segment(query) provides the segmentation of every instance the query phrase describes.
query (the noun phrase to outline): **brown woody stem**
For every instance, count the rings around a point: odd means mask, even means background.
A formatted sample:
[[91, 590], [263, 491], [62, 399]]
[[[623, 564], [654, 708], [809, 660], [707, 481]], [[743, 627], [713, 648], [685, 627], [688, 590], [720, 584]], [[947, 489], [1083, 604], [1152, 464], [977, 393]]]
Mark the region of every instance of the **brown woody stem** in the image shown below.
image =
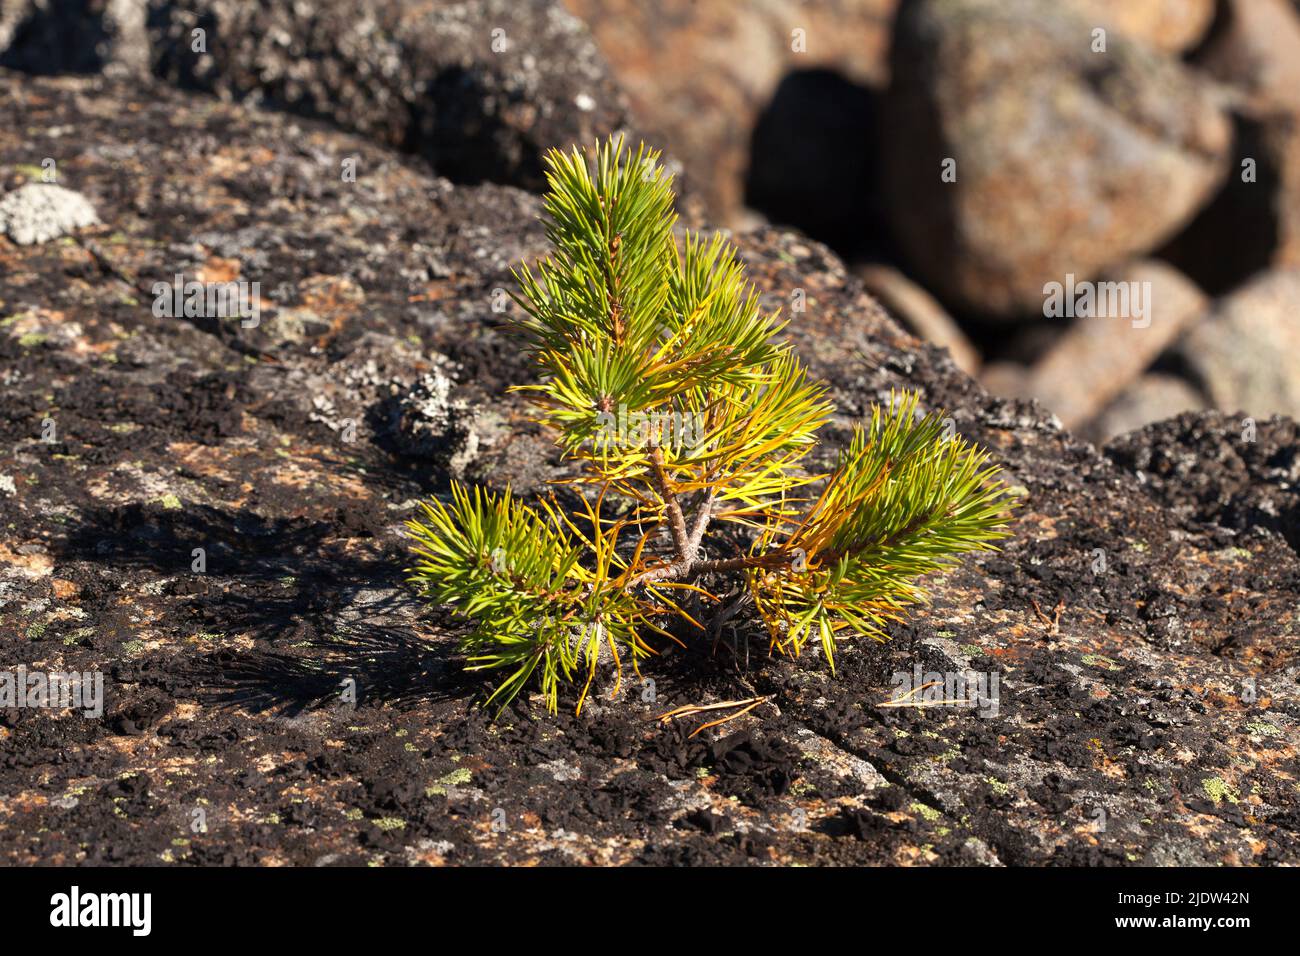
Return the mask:
[[694, 556], [681, 507], [676, 494], [672, 491], [664, 465], [664, 461], [661, 450], [656, 447], [651, 450], [650, 457], [655, 469], [657, 485], [666, 508], [677, 561], [689, 564]]
[[703, 573], [733, 571], [756, 567], [780, 567], [790, 563], [794, 555], [778, 552], [761, 555], [709, 560], [699, 560], [700, 545], [709, 523], [717, 489], [710, 489], [695, 515], [689, 533], [679, 499], [671, 487], [661, 450], [657, 447], [651, 449], [650, 459], [654, 469], [657, 488], [664, 503], [674, 547], [674, 558], [671, 562], [645, 571], [628, 582], [628, 588], [665, 581], [682, 581]]
[[792, 562], [796, 556], [782, 552], [710, 560], [684, 561], [678, 560], [646, 571], [631, 580], [628, 584], [629, 588], [641, 585], [666, 581], [678, 581], [704, 573], [719, 573], [754, 568], [772, 568], [781, 567]]

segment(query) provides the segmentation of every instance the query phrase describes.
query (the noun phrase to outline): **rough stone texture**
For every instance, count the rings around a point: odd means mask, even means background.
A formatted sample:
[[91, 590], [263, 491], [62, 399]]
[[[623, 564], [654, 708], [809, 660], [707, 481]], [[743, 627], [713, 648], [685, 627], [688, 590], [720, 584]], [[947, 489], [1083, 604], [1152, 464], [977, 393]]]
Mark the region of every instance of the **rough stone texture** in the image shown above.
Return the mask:
[[[564, 0], [588, 25], [629, 97], [638, 121], [663, 137], [693, 176], [714, 219], [721, 224], [737, 224], [742, 217], [743, 183], [751, 162], [750, 140], [762, 116], [784, 81], [815, 70], [832, 73], [839, 90], [815, 98], [797, 97], [804, 110], [820, 110], [825, 124], [859, 122], [855, 136], [870, 135], [863, 118], [849, 112], [861, 98], [852, 94], [853, 86], [879, 88], [887, 83], [890, 25], [899, 0], [833, 0], [811, 4], [782, 0], [755, 0], [741, 4], [672, 0], [652, 4], [634, 0]], [[849, 143], [837, 157], [824, 148], [810, 156], [819, 145], [791, 135], [783, 144], [792, 152], [802, 149], [804, 160], [818, 161], [859, 162], [868, 157], [850, 155]], [[804, 51], [794, 50], [795, 30], [803, 30]], [[851, 204], [841, 194], [840, 209]], [[849, 183], [858, 190], [869, 184]]]
[[1241, 532], [1254, 528], [1267, 528], [1285, 538], [1293, 547], [1300, 547], [1300, 439], [1295, 421], [1277, 417], [1252, 423], [1218, 411], [1203, 413], [1186, 413], [1121, 437], [1106, 447], [1106, 456], [1122, 467], [1141, 476], [1147, 493], [1184, 517]]
[[1300, 293], [1300, 269], [1268, 271], [1218, 303], [1212, 316], [1197, 325], [1178, 346], [1178, 353], [1217, 408], [1262, 417], [1277, 413], [1300, 418], [1300, 323], [1295, 322]]
[[[1089, 280], [1102, 268], [1154, 248], [1186, 222], [1222, 179], [1231, 146], [1231, 127], [1210, 89], [1179, 63], [1117, 36], [1110, 36], [1106, 53], [1092, 53], [1089, 24], [1050, 0], [919, 0], [900, 9], [895, 31], [893, 85], [886, 100], [885, 178], [895, 232], [919, 278], [942, 298], [972, 310], [996, 314], [1040, 311], [1045, 281], [1063, 281], [1067, 272]], [[956, 159], [956, 183], [941, 182], [942, 162]]]
[[895, 268], [880, 264], [869, 264], [854, 268], [854, 273], [869, 291], [907, 328], [923, 340], [949, 350], [955, 364], [967, 374], [975, 374], [981, 365], [978, 353], [956, 323], [939, 302]]
[[[20, 80], [0, 73], [0, 175], [58, 147], [68, 183], [94, 200], [106, 225], [65, 243], [20, 247], [0, 239], [0, 476], [6, 476], [0, 532], [0, 650], [8, 666], [103, 670], [108, 694], [104, 719], [24, 709], [0, 711], [0, 857], [11, 863], [329, 864], [498, 863], [1300, 864], [1296, 624], [1300, 560], [1272, 517], [1292, 508], [1295, 425], [1272, 422], [1239, 454], [1224, 422], [1192, 420], [1207, 451], [1177, 454], [1196, 477], [1196, 496], [1098, 456], [1033, 404], [993, 400], [938, 351], [901, 332], [825, 247], [767, 228], [744, 238], [743, 253], [769, 308], [806, 289], [808, 305], [789, 333], [841, 409], [818, 454], [833, 456], [854, 418], [897, 387], [914, 387], [999, 458], [1024, 503], [1005, 551], [964, 562], [885, 644], [846, 644], [833, 678], [818, 659], [773, 660], [745, 621], [718, 648], [671, 654], [654, 664], [655, 702], [629, 678], [616, 697], [607, 671], [580, 719], [569, 696], [554, 719], [524, 698], [495, 721], [474, 705], [487, 685], [462, 671], [453, 646], [462, 625], [414, 600], [403, 580], [409, 558], [400, 528], [419, 497], [446, 490], [446, 475], [388, 451], [373, 414], [447, 354], [482, 414], [500, 422], [481, 477], [529, 491], [564, 468], [506, 386], [528, 380], [528, 367], [492, 304], [514, 261], [544, 251], [536, 197], [502, 186], [457, 187], [363, 139], [285, 115], [92, 79]], [[267, 299], [259, 328], [154, 316], [148, 283], [184, 270], [236, 271]], [[880, 707], [896, 693], [892, 674], [923, 668], [998, 673], [998, 714]], [[691, 738], [694, 722], [651, 719], [671, 707], [761, 694], [772, 699], [741, 719]], [[1211, 506], [1256, 473], [1259, 499], [1225, 525]], [[319, 316], [301, 338], [270, 335], [283, 308]], [[358, 182], [340, 183], [328, 157], [360, 155]], [[338, 696], [345, 677], [358, 682], [355, 708]], [[190, 571], [195, 546], [207, 548], [207, 573]], [[206, 808], [207, 832], [191, 831], [194, 808]], [[339, 426], [347, 417], [363, 424], [350, 444]], [[52, 444], [40, 441], [45, 418], [58, 425]]]
[[[151, 0], [147, 13], [147, 41], [116, 42], [116, 36], [139, 37], [146, 14], [142, 4], [128, 5], [127, 27], [119, 27], [113, 12], [125, 5], [58, 0], [50, 5], [29, 4], [26, 19], [15, 28], [7, 50], [0, 44], [0, 65], [44, 73], [146, 65], [149, 72], [183, 86], [329, 120], [397, 147], [426, 156], [440, 174], [465, 182], [494, 181], [534, 188], [541, 187], [541, 156], [546, 148], [589, 141], [626, 125], [626, 105], [586, 27], [553, 0], [314, 0], [310, 3], [284, 3], [277, 0]], [[195, 30], [203, 30], [203, 52], [194, 51]]]
[[1083, 435], [1099, 444], [1158, 421], [1174, 417], [1184, 412], [1203, 410], [1206, 405], [1203, 397], [1183, 379], [1169, 374], [1153, 372], [1144, 375], [1130, 385], [1093, 420], [1080, 430]]
[[402, 453], [412, 457], [432, 460], [457, 479], [463, 479], [467, 468], [478, 455], [479, 437], [474, 425], [473, 413], [465, 400], [454, 397], [454, 382], [442, 368], [435, 367], [394, 400], [390, 426], [395, 442]]
[[1288, 0], [1225, 0], [1224, 25], [1196, 59], [1197, 64], [1219, 79], [1244, 89], [1258, 104], [1300, 111], [1300, 16]]
[[[1066, 426], [1073, 429], [1089, 421], [1130, 383], [1135, 380], [1205, 312], [1208, 302], [1199, 289], [1181, 273], [1158, 261], [1140, 261], [1103, 274], [1096, 285], [1098, 309], [1119, 305], [1118, 314], [1079, 316], [1048, 352], [1035, 364], [1017, 393], [1022, 397], [1034, 397], [1057, 415]], [[1113, 296], [1103, 283], [1117, 283], [1117, 295]]]
[[93, 206], [80, 194], [53, 184], [28, 183], [13, 191], [0, 196], [0, 234], [6, 235], [20, 246], [46, 242], [98, 222]]
[[1116, 30], [1161, 50], [1176, 53], [1195, 46], [1204, 36], [1215, 17], [1216, 0], [1067, 0], [1093, 25]]

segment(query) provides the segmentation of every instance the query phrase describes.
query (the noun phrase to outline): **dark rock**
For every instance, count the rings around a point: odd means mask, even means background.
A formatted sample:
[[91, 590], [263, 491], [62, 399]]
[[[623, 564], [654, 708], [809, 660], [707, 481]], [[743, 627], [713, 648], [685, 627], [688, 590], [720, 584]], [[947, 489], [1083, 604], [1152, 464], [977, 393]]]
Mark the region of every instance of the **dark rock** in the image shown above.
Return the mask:
[[[154, 75], [181, 86], [332, 121], [382, 143], [427, 157], [440, 174], [461, 182], [505, 182], [536, 189], [541, 187], [544, 149], [588, 141], [627, 125], [624, 99], [584, 26], [555, 0], [480, 0], [422, 3], [406, 0], [319, 0], [308, 5], [271, 0], [57, 0], [53, 3], [20, 2], [10, 31], [0, 30], [0, 65], [39, 73], [94, 72], [110, 66]], [[342, 176], [344, 155], [331, 156], [332, 176]], [[362, 164], [355, 171], [360, 178], [373, 172]]]

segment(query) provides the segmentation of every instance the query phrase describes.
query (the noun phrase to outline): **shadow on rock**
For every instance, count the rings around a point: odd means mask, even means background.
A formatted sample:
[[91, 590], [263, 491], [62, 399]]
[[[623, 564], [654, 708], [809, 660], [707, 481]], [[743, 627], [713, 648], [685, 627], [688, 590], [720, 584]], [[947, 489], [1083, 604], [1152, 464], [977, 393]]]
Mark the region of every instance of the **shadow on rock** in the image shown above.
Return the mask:
[[889, 258], [881, 197], [878, 190], [878, 154], [879, 93], [827, 69], [796, 70], [787, 74], [758, 118], [751, 139], [749, 168], [745, 184], [745, 202], [775, 222], [794, 226], [849, 257]]

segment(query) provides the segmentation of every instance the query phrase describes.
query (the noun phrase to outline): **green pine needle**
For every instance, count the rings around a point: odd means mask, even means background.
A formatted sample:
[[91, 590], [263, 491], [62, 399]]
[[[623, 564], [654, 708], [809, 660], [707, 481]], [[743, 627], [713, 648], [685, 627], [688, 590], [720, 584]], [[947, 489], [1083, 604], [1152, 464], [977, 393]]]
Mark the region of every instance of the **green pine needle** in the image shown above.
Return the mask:
[[[503, 706], [536, 680], [550, 710], [555, 711], [561, 683], [581, 683], [579, 710], [602, 660], [634, 666], [653, 651], [645, 638], [702, 635], [705, 625], [682, 608], [688, 594], [715, 609], [721, 601], [702, 584], [741, 579], [778, 652], [796, 654], [816, 639], [833, 669], [836, 643], [851, 633], [884, 640], [887, 624], [924, 595], [921, 576], [951, 569], [965, 552], [991, 549], [1006, 532], [1012, 501], [988, 455], [958, 436], [941, 414], [921, 414], [916, 393], [896, 394], [857, 429], [831, 475], [809, 474], [802, 465], [834, 407], [788, 346], [775, 340], [783, 324], [762, 312], [733, 246], [720, 236], [675, 238], [672, 181], [652, 149], [628, 150], [620, 137], [597, 145], [592, 154], [549, 152], [545, 210], [552, 257], [516, 270], [521, 328], [540, 370], [540, 382], [522, 387], [563, 450], [580, 464], [578, 512], [566, 512], [551, 498], [530, 506], [513, 497], [453, 486], [450, 501], [424, 504], [424, 520], [408, 522], [416, 559], [410, 580], [434, 603], [448, 605], [474, 625], [462, 641], [469, 668], [507, 674], [488, 701]], [[720, 553], [708, 533], [731, 522], [754, 540], [747, 552]], [[604, 502], [610, 494], [629, 501], [616, 521]]]

